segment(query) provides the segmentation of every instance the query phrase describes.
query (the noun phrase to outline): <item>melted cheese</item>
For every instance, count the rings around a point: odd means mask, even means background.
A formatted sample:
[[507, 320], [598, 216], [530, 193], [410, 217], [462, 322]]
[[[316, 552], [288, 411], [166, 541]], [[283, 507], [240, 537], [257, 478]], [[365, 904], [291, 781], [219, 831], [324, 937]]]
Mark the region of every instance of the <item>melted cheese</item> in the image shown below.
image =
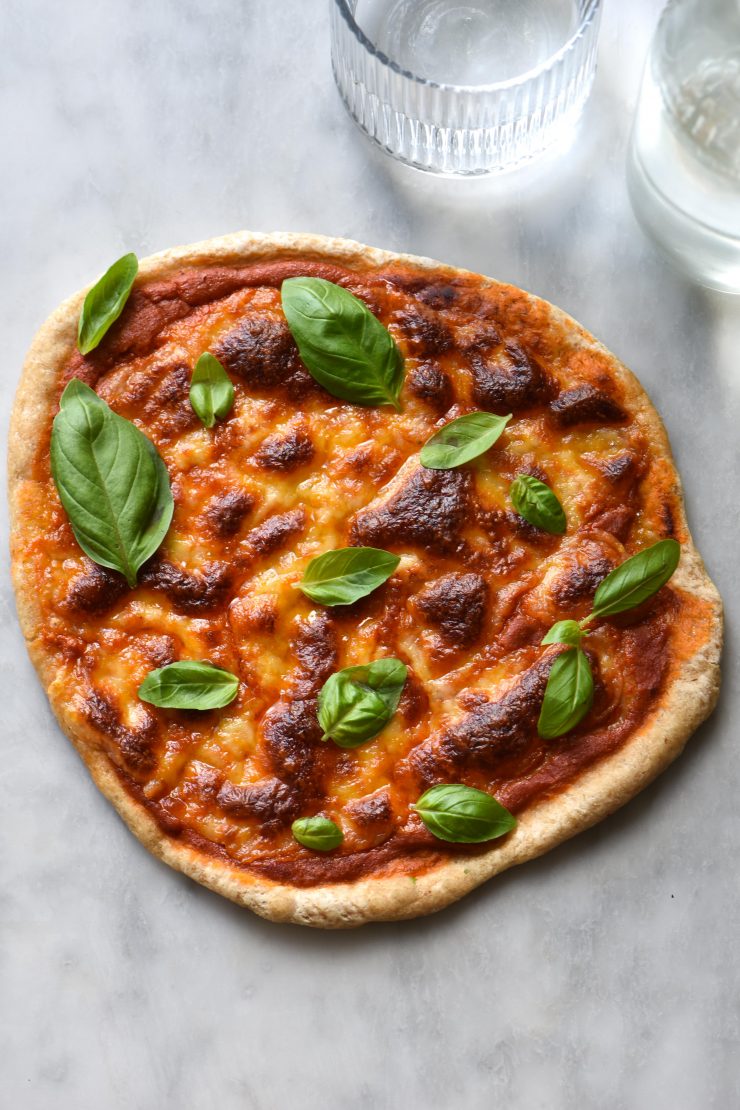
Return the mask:
[[[187, 380], [200, 353], [214, 351], [249, 318], [282, 323], [277, 288], [242, 288], [167, 325], [151, 352], [118, 360], [96, 382], [100, 395], [154, 439], [170, 473], [177, 509], [160, 557], [187, 576], [220, 566], [231, 576], [224, 597], [203, 611], [146, 582], [97, 610], [74, 605], [74, 587], [92, 569], [75, 543], [48, 473], [48, 438], [40, 447], [34, 519], [39, 539], [15, 557], [31, 561], [43, 611], [49, 614], [44, 651], [55, 660], [57, 697], [74, 700], [80, 733], [96, 732], [114, 762], [154, 808], [246, 866], [264, 859], [300, 860], [307, 852], [294, 843], [287, 821], [264, 830], [260, 818], [230, 811], [219, 802], [225, 787], [246, 788], [284, 775], [263, 732], [267, 713], [304, 695], [310, 679], [296, 654], [296, 641], [324, 613], [296, 588], [311, 557], [346, 544], [356, 515], [392, 504], [398, 473], [403, 465], [416, 469], [421, 445], [444, 421], [480, 407], [468, 347], [493, 314], [502, 338], [484, 357], [494, 366], [502, 342], [533, 343], [555, 391], [591, 377], [620, 398], [603, 356], [578, 350], [578, 374], [574, 376], [568, 336], [545, 317], [523, 326], [512, 293], [511, 319], [501, 290], [489, 292], [488, 308], [453, 307], [435, 312], [392, 283], [373, 287], [373, 297], [407, 358], [402, 412], [354, 407], [313, 388], [296, 400], [278, 387], [255, 386], [233, 371], [236, 403], [226, 422], [209, 432], [188, 411]], [[408, 826], [419, 830], [408, 807], [422, 789], [405, 762], [423, 744], [464, 720], [476, 698], [493, 701], [544, 654], [537, 641], [555, 619], [584, 616], [595, 584], [578, 593], [578, 567], [613, 564], [662, 533], [657, 507], [670, 497], [664, 481], [648, 502], [644, 491], [658, 472], [636, 420], [561, 428], [544, 402], [522, 406], [493, 450], [469, 466], [474, 489], [456, 548], [388, 541], [403, 558], [393, 581], [348, 613], [332, 613], [337, 669], [393, 654], [407, 662], [425, 705], [398, 713], [378, 737], [357, 750], [325, 749], [319, 787], [291, 781], [308, 813], [322, 812], [340, 824], [346, 837], [340, 855], [354, 854]], [[183, 714], [144, 707], [136, 692], [147, 673], [169, 658], [207, 659], [240, 675], [238, 700], [218, 713]], [[424, 587], [446, 575], [474, 571], [486, 581], [488, 596], [482, 633], [462, 650], [420, 614], [418, 599]], [[566, 538], [548, 537], [517, 522], [508, 498], [509, 484], [520, 471], [544, 476], [561, 500], [569, 523]], [[631, 696], [617, 634], [606, 628], [592, 636], [600, 661], [601, 717], [620, 712]], [[288, 437], [297, 428], [311, 440], [311, 461], [270, 470], [259, 462], [259, 452], [268, 437]], [[443, 413], [412, 387], [415, 372], [430, 362], [448, 378], [454, 400]], [[352, 804], [387, 790], [394, 816], [380, 834], [353, 815]], [[258, 534], [278, 516], [298, 509], [305, 522], [287, 541], [265, 551]], [[213, 526], [220, 502], [237, 492], [250, 505], [230, 531]], [[417, 309], [451, 337], [433, 353], [419, 349]], [[461, 763], [457, 779], [496, 790], [507, 782]], [[146, 739], [147, 759], [131, 759], [122, 740], [126, 733]], [[613, 478], [617, 461], [627, 455], [636, 462], [634, 476], [621, 486]], [[533, 735], [525, 768], [544, 767], [550, 757]], [[621, 532], [598, 514], [626, 508], [629, 518]], [[93, 693], [110, 707], [109, 718], [90, 716]]]

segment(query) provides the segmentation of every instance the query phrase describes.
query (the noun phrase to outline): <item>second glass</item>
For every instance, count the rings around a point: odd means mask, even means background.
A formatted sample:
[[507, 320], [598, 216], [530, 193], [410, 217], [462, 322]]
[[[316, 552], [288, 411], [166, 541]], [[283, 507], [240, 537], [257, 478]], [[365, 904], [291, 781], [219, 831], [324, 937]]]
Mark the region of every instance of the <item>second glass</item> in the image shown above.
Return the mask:
[[740, 0], [669, 0], [656, 31], [645, 72], [632, 137], [628, 169], [630, 193], [638, 220], [664, 251], [684, 271], [708, 287], [740, 294]]

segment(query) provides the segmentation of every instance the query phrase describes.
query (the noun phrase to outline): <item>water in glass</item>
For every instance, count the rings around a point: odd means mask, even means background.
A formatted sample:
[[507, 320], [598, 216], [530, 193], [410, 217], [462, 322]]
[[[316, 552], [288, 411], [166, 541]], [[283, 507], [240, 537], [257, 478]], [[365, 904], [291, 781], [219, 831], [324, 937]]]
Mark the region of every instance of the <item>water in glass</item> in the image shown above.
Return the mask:
[[579, 5], [575, 0], [462, 0], [358, 0], [354, 18], [374, 45], [402, 68], [429, 81], [458, 85], [481, 85], [515, 78], [543, 63], [562, 46], [578, 27]]
[[740, 293], [740, 0], [670, 0], [659, 22], [644, 77], [632, 138], [628, 174], [635, 212], [645, 227], [679, 265], [709, 287]]

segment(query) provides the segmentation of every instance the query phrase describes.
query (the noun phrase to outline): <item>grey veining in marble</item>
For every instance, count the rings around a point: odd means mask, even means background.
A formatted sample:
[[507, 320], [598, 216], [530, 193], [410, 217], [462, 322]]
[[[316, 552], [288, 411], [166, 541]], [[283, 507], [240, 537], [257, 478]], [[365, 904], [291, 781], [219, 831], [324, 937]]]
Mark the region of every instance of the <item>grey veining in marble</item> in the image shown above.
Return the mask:
[[0, 126], [2, 137], [2, 424], [4, 431], [24, 349], [49, 310], [125, 250], [149, 251], [242, 228], [323, 231], [437, 257], [522, 284], [568, 309], [636, 370], [664, 415], [685, 480], [691, 525], [728, 605], [729, 631], [722, 705], [676, 765], [621, 813], [541, 860], [503, 876], [434, 919], [328, 935], [263, 923], [160, 865], [126, 832], [55, 725], [24, 651], [3, 560], [0, 654], [4, 719], [0, 806], [0, 1105], [15, 1110], [242, 1110], [384, 1110], [399, 1107], [432, 1110], [725, 1110], [739, 1104], [738, 954], [740, 807], [734, 619], [738, 604], [740, 367], [740, 304], [699, 290], [669, 269], [638, 230], [627, 201], [622, 167], [641, 66], [659, 6], [656, 0], [606, 0], [596, 88], [572, 152], [518, 178], [495, 183], [436, 181], [396, 165], [367, 143], [346, 118], [331, 82], [324, 0], [65, 0], [3, 0]]

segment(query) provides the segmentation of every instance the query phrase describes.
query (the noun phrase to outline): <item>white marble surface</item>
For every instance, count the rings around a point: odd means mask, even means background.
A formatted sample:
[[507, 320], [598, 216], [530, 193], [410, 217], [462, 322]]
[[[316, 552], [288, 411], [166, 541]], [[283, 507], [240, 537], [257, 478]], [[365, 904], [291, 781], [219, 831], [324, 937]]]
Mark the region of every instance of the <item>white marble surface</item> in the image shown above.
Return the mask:
[[395, 1108], [545, 1110], [725, 1110], [738, 1104], [738, 946], [740, 817], [734, 629], [737, 602], [740, 381], [740, 304], [702, 292], [669, 270], [639, 232], [627, 203], [623, 175], [626, 139], [642, 61], [659, 6], [656, 0], [607, 0], [596, 89], [571, 155], [496, 186], [431, 180], [397, 166], [367, 144], [346, 118], [331, 82], [324, 0], [128, 0], [4, 0], [1, 13], [3, 429], [23, 354], [34, 330], [61, 299], [126, 250], [149, 251], [244, 227], [320, 231], [439, 257], [528, 286], [571, 311], [638, 372], [666, 419], [685, 480], [691, 524], [728, 604], [729, 636], [722, 705], [675, 766], [620, 814], [547, 857], [502, 877], [434, 919], [329, 935], [264, 923], [163, 867], [140, 847], [100, 796], [54, 722], [25, 655], [3, 560], [0, 656], [4, 709], [0, 818], [0, 1105], [17, 1110], [67, 1110]]

